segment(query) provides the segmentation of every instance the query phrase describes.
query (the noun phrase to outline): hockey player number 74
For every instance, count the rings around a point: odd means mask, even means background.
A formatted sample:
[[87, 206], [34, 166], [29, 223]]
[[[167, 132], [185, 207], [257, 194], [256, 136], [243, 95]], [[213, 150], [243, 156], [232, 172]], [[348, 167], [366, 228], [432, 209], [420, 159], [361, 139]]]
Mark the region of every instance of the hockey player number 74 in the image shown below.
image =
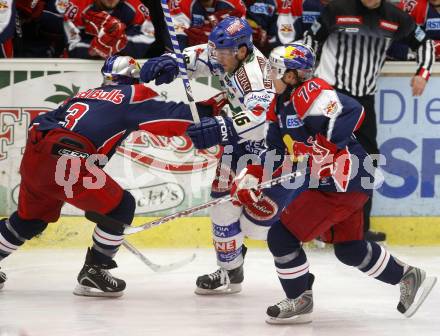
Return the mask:
[[77, 102], [69, 107], [66, 112], [68, 113], [66, 117], [65, 118], [66, 122], [65, 123], [64, 128], [71, 130], [75, 127], [78, 121], [89, 109], [89, 105], [84, 103]]

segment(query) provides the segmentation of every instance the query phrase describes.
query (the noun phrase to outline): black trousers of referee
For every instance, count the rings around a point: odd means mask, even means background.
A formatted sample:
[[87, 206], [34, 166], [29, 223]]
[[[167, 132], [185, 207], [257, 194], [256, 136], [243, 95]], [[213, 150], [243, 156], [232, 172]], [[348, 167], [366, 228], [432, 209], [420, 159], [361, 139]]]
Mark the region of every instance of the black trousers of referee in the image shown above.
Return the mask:
[[[365, 117], [363, 122], [360, 128], [355, 133], [356, 136], [361, 145], [363, 146], [367, 153], [372, 154], [379, 154], [379, 150], [377, 142], [377, 128], [375, 108], [375, 96], [371, 95], [360, 97], [354, 96], [347, 92], [342, 90], [336, 90], [339, 92], [355, 99], [364, 107], [365, 113]], [[372, 196], [365, 205], [364, 208], [364, 232], [370, 231], [370, 215], [372, 207]], [[377, 168], [377, 161], [374, 161], [374, 164]]]

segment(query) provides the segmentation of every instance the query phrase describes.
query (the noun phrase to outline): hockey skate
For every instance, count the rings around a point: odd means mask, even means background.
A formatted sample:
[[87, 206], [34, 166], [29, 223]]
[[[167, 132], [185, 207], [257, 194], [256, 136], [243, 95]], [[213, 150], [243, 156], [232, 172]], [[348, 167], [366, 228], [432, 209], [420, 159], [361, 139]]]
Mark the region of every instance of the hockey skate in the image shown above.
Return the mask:
[[76, 295], [83, 296], [106, 297], [118, 297], [123, 295], [123, 290], [125, 289], [126, 285], [125, 281], [112, 276], [108, 270], [117, 267], [117, 263], [112, 260], [112, 262], [107, 264], [103, 264], [95, 261], [90, 247], [87, 252], [85, 263], [78, 275], [78, 284], [73, 292]]
[[437, 277], [426, 277], [426, 272], [415, 267], [409, 266], [399, 283], [400, 287], [400, 300], [397, 307], [397, 310], [408, 318], [415, 314], [418, 309], [425, 300], [434, 286], [437, 280]]
[[308, 323], [312, 321], [311, 314], [313, 311], [313, 298], [312, 287], [314, 280], [314, 275], [310, 273], [309, 276], [309, 280], [308, 289], [298, 297], [294, 299], [285, 298], [285, 299], [275, 305], [268, 307], [266, 322], [270, 324], [295, 324]]
[[0, 288], [1, 290], [4, 286], [5, 281], [6, 283], [7, 278], [5, 273], [0, 271]]
[[[196, 281], [196, 286], [195, 293], [201, 295], [208, 295], [231, 294], [239, 293], [241, 290], [241, 284], [244, 279], [243, 265], [239, 266], [239, 267], [232, 270], [227, 270], [223, 268], [220, 268], [216, 271], [210, 274], [203, 275], [198, 277]], [[243, 258], [245, 256], [247, 249], [243, 244], [242, 249]]]

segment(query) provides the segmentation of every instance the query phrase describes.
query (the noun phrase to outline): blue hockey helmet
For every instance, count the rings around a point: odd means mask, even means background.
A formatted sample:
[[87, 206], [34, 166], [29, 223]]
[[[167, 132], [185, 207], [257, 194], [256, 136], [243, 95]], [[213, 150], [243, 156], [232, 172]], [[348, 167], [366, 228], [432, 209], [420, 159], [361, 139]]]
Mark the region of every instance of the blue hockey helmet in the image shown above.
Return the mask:
[[297, 70], [300, 81], [305, 81], [313, 76], [316, 58], [315, 53], [311, 47], [299, 42], [296, 42], [288, 44], [273, 49], [269, 57], [269, 62], [276, 79], [280, 79], [288, 69]]
[[229, 16], [220, 22], [211, 32], [208, 39], [208, 43], [213, 47], [217, 49], [232, 49], [236, 50], [244, 44], [248, 49], [250, 53], [253, 49], [252, 34], [252, 29], [248, 23], [245, 19], [232, 16]]
[[118, 56], [114, 55], [107, 58], [104, 63], [103, 67], [101, 68], [101, 72], [104, 78], [104, 85], [110, 85], [127, 84], [129, 85], [139, 83], [140, 66], [138, 62], [133, 58], [129, 56]]

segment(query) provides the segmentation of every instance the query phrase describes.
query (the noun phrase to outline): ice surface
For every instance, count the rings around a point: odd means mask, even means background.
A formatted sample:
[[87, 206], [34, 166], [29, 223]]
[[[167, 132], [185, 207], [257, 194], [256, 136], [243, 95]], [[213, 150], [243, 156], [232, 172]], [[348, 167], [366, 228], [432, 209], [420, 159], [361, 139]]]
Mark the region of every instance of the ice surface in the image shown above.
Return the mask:
[[[339, 263], [334, 256], [331, 249], [308, 251], [311, 270], [316, 276], [314, 291], [314, 304], [313, 323], [299, 326], [271, 326], [264, 322], [266, 308], [284, 298], [268, 250], [250, 249], [246, 258], [244, 287], [242, 293], [229, 296], [198, 296], [193, 293], [196, 276], [216, 270], [213, 251], [207, 249], [191, 250], [143, 250], [145, 255], [157, 263], [168, 263], [196, 252], [198, 257], [189, 265], [170, 273], [155, 273], [126, 251], [122, 249], [116, 260], [120, 266], [114, 274], [126, 280], [128, 285], [124, 296], [118, 299], [77, 297], [71, 294], [76, 282], [76, 275], [82, 266], [85, 250], [52, 250], [29, 250], [19, 251], [2, 262], [2, 269], [8, 274], [8, 280], [0, 294], [0, 330], [6, 326], [22, 330], [27, 336], [78, 335], [154, 335], [171, 336], [190, 335], [199, 336], [220, 335], [237, 336], [252, 335], [351, 336], [404, 335], [419, 336], [440, 335], [440, 287], [438, 283], [424, 304], [413, 318], [407, 319], [395, 310], [399, 295], [399, 288], [383, 284]], [[426, 269], [430, 275], [440, 276], [440, 248], [391, 248], [392, 252], [402, 260]], [[1, 336], [17, 334], [0, 332]]]

